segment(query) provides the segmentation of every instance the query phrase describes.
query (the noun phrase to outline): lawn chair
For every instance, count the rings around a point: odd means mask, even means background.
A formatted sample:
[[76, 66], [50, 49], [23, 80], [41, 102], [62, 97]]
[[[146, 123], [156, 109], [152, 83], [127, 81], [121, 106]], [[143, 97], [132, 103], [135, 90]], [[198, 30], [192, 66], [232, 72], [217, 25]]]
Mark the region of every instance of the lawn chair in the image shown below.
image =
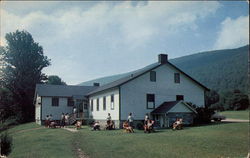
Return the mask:
[[108, 121], [106, 126], [105, 129], [108, 130], [114, 130], [115, 128], [115, 126], [114, 121]]
[[81, 121], [77, 121], [75, 125], [75, 126], [77, 130], [81, 129], [82, 122]]
[[154, 121], [152, 120], [148, 120], [148, 123], [144, 125], [144, 133], [149, 133], [154, 132]]
[[132, 127], [130, 126], [129, 125], [127, 121], [126, 120], [123, 124], [124, 133], [125, 132], [130, 133], [134, 133], [134, 131]]
[[177, 119], [177, 120], [173, 125], [173, 130], [178, 130], [183, 129], [183, 125], [182, 121], [184, 120], [180, 119]]

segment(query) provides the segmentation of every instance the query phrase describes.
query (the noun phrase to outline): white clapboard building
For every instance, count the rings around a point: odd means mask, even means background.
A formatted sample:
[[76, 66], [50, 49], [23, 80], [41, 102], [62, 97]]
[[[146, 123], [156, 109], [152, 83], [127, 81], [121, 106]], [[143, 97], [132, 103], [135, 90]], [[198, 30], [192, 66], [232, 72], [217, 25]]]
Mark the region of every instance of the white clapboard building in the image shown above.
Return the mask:
[[168, 61], [168, 57], [165, 53], [158, 56], [158, 62], [154, 63], [136, 71], [134, 71], [126, 76], [112, 82], [102, 85], [96, 83], [92, 86], [68, 86], [50, 85], [38, 84], [36, 90], [36, 119], [39, 124], [44, 120], [46, 115], [52, 114], [55, 119], [60, 119], [61, 112], [68, 113], [72, 112], [73, 105], [78, 109], [79, 116], [85, 119], [90, 119], [97, 120], [101, 122], [105, 121], [108, 113], [110, 113], [117, 126], [120, 126], [123, 121], [127, 120], [128, 115], [131, 111], [135, 121], [142, 121], [146, 113], [150, 114], [150, 117], [156, 121], [158, 126], [163, 127], [169, 127], [176, 118], [183, 118], [184, 124], [192, 124], [196, 111], [186, 103], [190, 102], [198, 106], [204, 106], [205, 102], [205, 92], [209, 90], [209, 89], [188, 75]]

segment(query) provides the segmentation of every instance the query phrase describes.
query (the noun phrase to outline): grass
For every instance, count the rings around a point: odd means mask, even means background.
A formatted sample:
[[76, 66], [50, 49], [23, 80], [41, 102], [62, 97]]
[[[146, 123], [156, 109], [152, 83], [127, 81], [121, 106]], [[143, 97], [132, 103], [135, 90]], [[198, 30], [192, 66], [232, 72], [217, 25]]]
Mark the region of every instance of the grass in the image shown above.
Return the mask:
[[226, 116], [226, 118], [239, 119], [249, 120], [249, 113], [250, 111], [249, 110], [246, 110], [242, 111], [224, 111], [219, 113], [222, 114], [224, 116]]
[[11, 158], [69, 158], [73, 156], [71, 155], [75, 155], [72, 147], [72, 143], [73, 137], [72, 133], [65, 130], [59, 129], [47, 129], [38, 125], [34, 123], [30, 123], [28, 124], [20, 125], [16, 127], [11, 129], [8, 131], [13, 137], [13, 143], [14, 147], [12, 153], [8, 156]]
[[[18, 126], [9, 130], [9, 133], [13, 136], [14, 146], [13, 152], [10, 154], [10, 158], [62, 158], [72, 158], [77, 157], [75, 150], [76, 148], [80, 148], [88, 155], [92, 158], [125, 158], [129, 157], [144, 158], [166, 158], [168, 157], [173, 158], [178, 157], [182, 158], [205, 157], [226, 157], [235, 158], [246, 157], [248, 149], [248, 133], [249, 123], [225, 123], [209, 125], [197, 127], [188, 127], [183, 130], [177, 131], [173, 131], [169, 129], [160, 130], [155, 133], [146, 134], [141, 131], [136, 130], [136, 133], [124, 133], [123, 130], [105, 131], [90, 131], [90, 128], [85, 126], [78, 132], [74, 133], [61, 129], [55, 129], [37, 128], [38, 126], [33, 123]], [[35, 128], [34, 131], [30, 129]]]

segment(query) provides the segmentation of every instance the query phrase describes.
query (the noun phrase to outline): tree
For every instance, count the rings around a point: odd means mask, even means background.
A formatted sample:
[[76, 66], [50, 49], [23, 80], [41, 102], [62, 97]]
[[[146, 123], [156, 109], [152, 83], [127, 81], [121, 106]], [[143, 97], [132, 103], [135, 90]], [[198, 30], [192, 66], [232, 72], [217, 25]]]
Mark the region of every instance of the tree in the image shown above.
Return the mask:
[[62, 80], [59, 76], [55, 75], [51, 75], [50, 77], [49, 75], [47, 82], [46, 81], [47, 84], [58, 85], [65, 85], [67, 84], [63, 81]]
[[7, 46], [1, 50], [1, 55], [3, 56], [3, 60], [4, 66], [1, 68], [2, 72], [1, 85], [9, 91], [10, 91], [12, 96], [12, 100], [16, 105], [21, 116], [21, 122], [26, 122], [34, 120], [34, 108], [33, 101], [35, 89], [36, 84], [42, 82], [47, 77], [42, 73], [42, 69], [50, 65], [50, 61], [43, 53], [43, 49], [38, 43], [34, 42], [32, 35], [26, 31], [21, 31], [17, 30], [16, 32], [11, 33], [7, 33], [5, 37], [7, 42]]

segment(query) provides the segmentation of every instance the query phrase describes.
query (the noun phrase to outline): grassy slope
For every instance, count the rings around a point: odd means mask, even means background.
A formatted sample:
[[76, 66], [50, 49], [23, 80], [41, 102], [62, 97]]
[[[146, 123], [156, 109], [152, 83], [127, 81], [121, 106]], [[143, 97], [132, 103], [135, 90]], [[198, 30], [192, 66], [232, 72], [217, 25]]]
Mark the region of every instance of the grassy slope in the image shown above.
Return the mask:
[[74, 146], [78, 146], [87, 154], [92, 158], [113, 158], [141, 157], [145, 158], [150, 157], [183, 157], [187, 158], [196, 157], [242, 157], [247, 155], [248, 143], [248, 123], [232, 123], [228, 124], [220, 124], [197, 127], [186, 128], [180, 131], [164, 130], [151, 134], [145, 134], [141, 131], [137, 131], [133, 134], [124, 133], [122, 130], [108, 131], [92, 131], [87, 127], [85, 127], [77, 133], [71, 133], [65, 130], [59, 129], [48, 129], [42, 128], [34, 130], [29, 130], [25, 132], [18, 132], [19, 130], [24, 129], [37, 128], [37, 125], [33, 124], [29, 124], [21, 125], [9, 130], [14, 140], [14, 149], [10, 156], [11, 158], [28, 157], [32, 158], [34, 157], [39, 158], [43, 157], [49, 158], [53, 157], [67, 158], [76, 157], [74, 150]]
[[228, 117], [226, 118], [240, 119], [249, 120], [249, 113], [250, 111], [248, 110], [244, 110], [246, 111], [224, 111], [219, 113], [222, 114], [222, 115]]
[[[69, 132], [65, 130], [57, 129], [48, 129], [42, 128], [30, 130], [33, 128], [42, 127], [33, 123], [30, 124], [27, 124], [18, 126], [9, 130], [9, 132], [13, 137], [14, 142], [13, 143], [14, 147], [13, 151], [10, 155], [11, 158], [65, 158], [69, 158], [73, 156], [71, 155], [74, 155], [72, 144], [73, 137], [72, 133]], [[26, 129], [26, 131], [23, 130]]]

